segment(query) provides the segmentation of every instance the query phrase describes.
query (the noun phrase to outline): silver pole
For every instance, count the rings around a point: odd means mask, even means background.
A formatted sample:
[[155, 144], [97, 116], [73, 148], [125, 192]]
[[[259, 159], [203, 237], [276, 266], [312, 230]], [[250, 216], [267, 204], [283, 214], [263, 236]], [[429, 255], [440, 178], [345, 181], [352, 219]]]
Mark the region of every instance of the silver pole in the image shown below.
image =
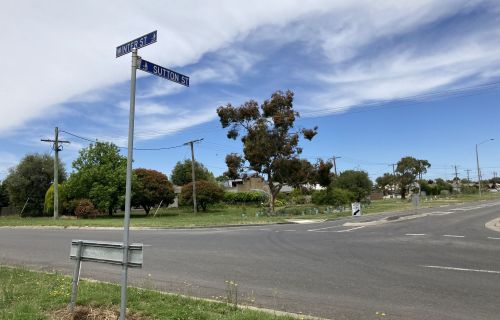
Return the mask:
[[478, 151], [478, 144], [476, 144], [476, 153], [477, 169], [479, 185], [479, 195], [481, 198], [481, 178], [479, 162]]
[[135, 104], [136, 80], [136, 73], [138, 66], [138, 59], [137, 50], [135, 47], [132, 51], [131, 89], [130, 94], [130, 107], [129, 120], [128, 143], [127, 168], [126, 177], [125, 213], [124, 222], [123, 245], [123, 260], [122, 267], [121, 290], [120, 320], [125, 320], [126, 316], [127, 288], [128, 266], [129, 228], [130, 220], [131, 198], [132, 167], [133, 157], [133, 148], [134, 126]]
[[58, 191], [58, 147], [59, 143], [58, 138], [58, 127], [55, 127], [54, 151], [54, 185], [53, 189], [54, 205], [54, 219], [55, 219], [59, 218], [58, 203], [59, 205], [58, 196], [59, 194]]
[[80, 279], [81, 258], [83, 245], [83, 241], [79, 241], [77, 250], [75, 266], [73, 277], [72, 285], [72, 289], [70, 305], [70, 312], [73, 314], [76, 303], [78, 289], [79, 277]]
[[190, 141], [191, 152], [192, 158], [192, 186], [193, 188], [192, 193], [194, 213], [195, 215], [197, 212], [197, 208], [196, 189], [195, 168], [195, 161], [194, 152], [193, 141]]

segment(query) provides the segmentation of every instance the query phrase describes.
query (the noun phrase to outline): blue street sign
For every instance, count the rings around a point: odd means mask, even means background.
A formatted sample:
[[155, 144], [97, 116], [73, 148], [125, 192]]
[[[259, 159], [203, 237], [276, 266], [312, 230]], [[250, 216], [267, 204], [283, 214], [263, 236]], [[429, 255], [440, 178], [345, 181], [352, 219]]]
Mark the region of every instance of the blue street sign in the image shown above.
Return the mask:
[[146, 46], [156, 42], [157, 40], [157, 31], [154, 31], [150, 33], [138, 38], [117, 47], [116, 50], [116, 56], [117, 58], [123, 55], [130, 53], [132, 49], [136, 48], [138, 49]]
[[168, 69], [157, 65], [148, 61], [141, 59], [140, 70], [150, 73], [157, 76], [161, 77], [188, 87], [189, 87], [189, 77]]

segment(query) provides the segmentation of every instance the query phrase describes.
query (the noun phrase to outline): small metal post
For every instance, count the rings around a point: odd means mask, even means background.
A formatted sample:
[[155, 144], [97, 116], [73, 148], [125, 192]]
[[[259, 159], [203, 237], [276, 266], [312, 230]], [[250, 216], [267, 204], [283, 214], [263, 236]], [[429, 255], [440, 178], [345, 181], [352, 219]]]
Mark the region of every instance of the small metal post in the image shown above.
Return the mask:
[[121, 293], [120, 320], [125, 320], [126, 314], [126, 304], [128, 268], [129, 240], [129, 231], [130, 217], [131, 201], [132, 173], [133, 151], [134, 126], [135, 106], [136, 78], [136, 70], [137, 72], [139, 58], [137, 54], [137, 50], [135, 47], [132, 51], [131, 85], [130, 98], [129, 127], [128, 138], [128, 148], [127, 161], [126, 182], [125, 210], [123, 240], [123, 259], [122, 268], [121, 289]]
[[73, 314], [76, 303], [78, 289], [78, 285], [80, 276], [81, 260], [82, 253], [83, 243], [82, 241], [78, 241], [78, 246], [76, 256], [75, 268], [74, 270], [72, 284], [72, 289], [70, 306], [70, 312]]

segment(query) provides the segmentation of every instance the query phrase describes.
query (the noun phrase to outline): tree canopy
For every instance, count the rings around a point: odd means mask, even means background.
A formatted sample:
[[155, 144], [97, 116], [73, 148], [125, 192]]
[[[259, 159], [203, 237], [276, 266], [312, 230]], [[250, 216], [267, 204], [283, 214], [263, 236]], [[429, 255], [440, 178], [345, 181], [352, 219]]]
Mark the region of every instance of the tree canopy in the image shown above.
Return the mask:
[[397, 182], [396, 176], [393, 174], [388, 173], [384, 173], [384, 175], [379, 177], [376, 179], [376, 183], [378, 188], [381, 189], [385, 196], [386, 193], [387, 195], [387, 187], [390, 187], [396, 184]]
[[[201, 207], [203, 211], [206, 211], [209, 204], [214, 204], [219, 202], [224, 199], [224, 192], [222, 188], [218, 186], [216, 182], [201, 180], [196, 182], [196, 196], [197, 208]], [[180, 196], [182, 204], [193, 204], [193, 183], [188, 183], [182, 187]]]
[[[43, 213], [45, 194], [53, 180], [54, 172], [54, 158], [47, 154], [30, 154], [25, 156], [15, 168], [11, 169], [3, 184], [9, 193], [11, 205], [21, 209], [26, 202], [24, 213], [39, 215]], [[59, 168], [59, 181], [62, 182], [66, 180], [66, 172], [63, 165], [60, 161], [58, 164]]]
[[173, 187], [167, 176], [159, 171], [141, 168], [133, 170], [136, 177], [136, 183], [134, 184], [132, 200], [132, 205], [137, 206], [141, 206], [145, 211], [147, 216], [149, 213], [151, 208], [161, 203], [164, 205], [168, 205], [174, 202], [175, 196]]
[[119, 148], [112, 143], [97, 142], [79, 151], [79, 157], [71, 164], [75, 171], [70, 177], [67, 183], [66, 191], [69, 198], [74, 199], [87, 198], [91, 200], [96, 208], [101, 211], [107, 211], [110, 216], [115, 209], [119, 207], [124, 198], [125, 193], [126, 171], [127, 158], [119, 154]]
[[0, 183], [0, 208], [3, 207], [7, 207], [9, 204], [9, 195], [4, 183]]
[[367, 173], [363, 171], [348, 170], [341, 173], [332, 183], [332, 188], [338, 188], [348, 190], [352, 195], [352, 200], [357, 201], [361, 201], [367, 197], [370, 193], [372, 189], [373, 183], [369, 178]]
[[[173, 170], [171, 175], [171, 179], [172, 183], [179, 186], [183, 186], [191, 182], [192, 182], [192, 160], [187, 159], [182, 162], [178, 160]], [[204, 165], [197, 161], [195, 161], [195, 180], [202, 180], [213, 181], [215, 180], [214, 176]]]
[[329, 161], [325, 161], [321, 159], [319, 159], [316, 165], [316, 181], [319, 185], [323, 187], [327, 187], [331, 184], [332, 180], [332, 175], [330, 171], [333, 167], [333, 163]]
[[[295, 120], [300, 116], [293, 108], [293, 99], [294, 95], [292, 91], [277, 91], [267, 100], [259, 106], [256, 101], [250, 100], [238, 107], [234, 107], [230, 103], [217, 109], [217, 113], [223, 128], [228, 128], [227, 137], [235, 140], [241, 133], [241, 140], [243, 144], [243, 154], [240, 168], [247, 161], [249, 169], [267, 177], [267, 182], [271, 195], [270, 210], [274, 212], [274, 204], [276, 196], [285, 183], [294, 183], [296, 171], [289, 168], [282, 168], [286, 164], [298, 164], [294, 159], [303, 151], [298, 145], [300, 135], [309, 140], [317, 134], [317, 128], [293, 131]], [[282, 176], [282, 170], [288, 170], [291, 176]], [[229, 168], [228, 172], [238, 172], [236, 170]]]
[[402, 158], [397, 164], [396, 170], [397, 176], [400, 186], [401, 197], [404, 199], [407, 193], [407, 189], [416, 181], [418, 176], [421, 180], [422, 175], [426, 173], [428, 168], [432, 165], [426, 160], [422, 160], [412, 157], [408, 156]]

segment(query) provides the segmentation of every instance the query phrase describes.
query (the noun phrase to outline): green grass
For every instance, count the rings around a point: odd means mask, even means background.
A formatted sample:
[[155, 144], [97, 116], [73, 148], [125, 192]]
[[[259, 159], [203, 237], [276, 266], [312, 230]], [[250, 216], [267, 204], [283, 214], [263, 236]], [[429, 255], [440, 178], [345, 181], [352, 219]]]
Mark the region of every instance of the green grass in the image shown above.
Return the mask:
[[[155, 227], [162, 228], [191, 227], [256, 224], [264, 224], [284, 222], [289, 218], [300, 219], [335, 219], [350, 215], [350, 208], [343, 212], [329, 213], [325, 214], [326, 206], [316, 206], [312, 205], [293, 206], [278, 208], [279, 214], [275, 216], [257, 215], [262, 209], [254, 205], [238, 206], [221, 205], [209, 208], [208, 212], [200, 212], [195, 215], [190, 207], [160, 209], [155, 218], [152, 213], [146, 217], [141, 209], [132, 211], [131, 227]], [[50, 217], [30, 217], [22, 218], [16, 215], [12, 216], [0, 216], [0, 226], [60, 226], [123, 227], [123, 214], [119, 213], [112, 217], [107, 216], [99, 216], [94, 219], [61, 219], [55, 220]], [[436, 198], [428, 197], [421, 199], [419, 208], [431, 207], [482, 200], [500, 199], [500, 193], [485, 193], [480, 199], [478, 195], [462, 195]], [[397, 211], [409, 210], [413, 209], [412, 201], [396, 199], [374, 200], [368, 205], [363, 207], [363, 214], [372, 214]], [[314, 214], [314, 208], [318, 208], [318, 214]]]
[[[70, 301], [71, 278], [60, 274], [49, 274], [30, 271], [24, 269], [4, 267], [0, 266], [0, 319], [18, 320], [32, 320], [51, 319], [50, 314], [56, 310], [65, 308]], [[131, 288], [128, 291], [128, 301], [127, 306], [133, 314], [145, 316], [151, 319], [175, 319], [206, 320], [217, 319], [238, 320], [249, 319], [254, 320], [261, 319], [265, 320], [272, 319], [295, 319], [288, 316], [277, 316], [272, 314], [256, 311], [236, 308], [232, 305], [221, 303], [192, 299], [176, 295], [164, 294], [154, 291]], [[120, 287], [116, 285], [95, 282], [81, 281], [79, 287], [77, 305], [87, 305], [95, 307], [101, 306], [115, 310], [119, 307], [120, 299]]]

